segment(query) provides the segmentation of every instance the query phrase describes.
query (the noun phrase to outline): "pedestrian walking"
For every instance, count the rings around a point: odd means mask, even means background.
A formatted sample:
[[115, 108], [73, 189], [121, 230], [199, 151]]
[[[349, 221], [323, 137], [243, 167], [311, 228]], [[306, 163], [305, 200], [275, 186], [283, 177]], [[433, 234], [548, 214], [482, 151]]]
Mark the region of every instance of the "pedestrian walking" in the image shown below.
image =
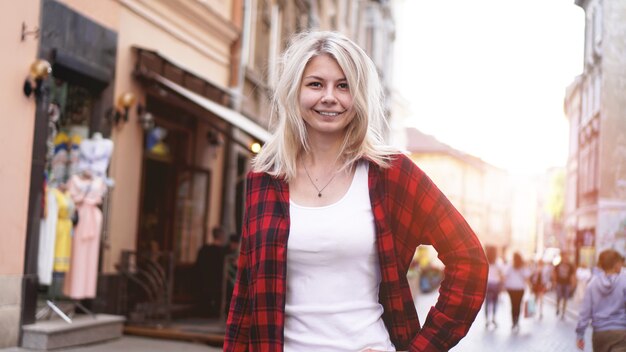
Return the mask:
[[489, 271], [487, 283], [487, 288], [485, 304], [485, 313], [486, 321], [485, 325], [487, 329], [491, 326], [497, 328], [496, 316], [497, 306], [499, 295], [503, 287], [504, 279], [504, 268], [502, 268], [501, 264], [497, 262], [497, 248], [492, 246], [487, 246], [485, 249], [486, 256], [489, 264]]
[[510, 298], [511, 304], [512, 330], [515, 332], [519, 332], [519, 320], [521, 309], [522, 300], [529, 276], [529, 273], [525, 265], [523, 258], [519, 252], [514, 252], [513, 257], [512, 264], [505, 270], [504, 286]]
[[566, 253], [562, 253], [560, 262], [554, 267], [553, 276], [553, 280], [556, 291], [557, 302], [556, 307], [556, 315], [563, 319], [564, 319], [568, 301], [573, 292], [572, 291], [575, 284], [575, 268], [574, 264], [570, 262], [569, 257]]
[[549, 266], [545, 265], [542, 259], [538, 259], [536, 263], [534, 268], [530, 276], [530, 283], [531, 291], [535, 299], [536, 306], [539, 314], [538, 315], [540, 319], [543, 318], [543, 300], [544, 294], [548, 291], [551, 280], [551, 271]]
[[609, 249], [601, 252], [598, 259], [598, 265], [603, 271], [592, 278], [585, 291], [579, 314], [579, 318], [576, 330], [578, 348], [582, 350], [585, 346], [584, 335], [587, 326], [591, 323], [593, 329], [592, 342], [594, 352], [626, 352], [626, 273], [623, 269], [624, 259], [617, 251]]
[[[224, 351], [394, 351], [398, 350], [447, 351], [466, 335], [484, 300], [488, 267], [480, 242], [464, 219], [443, 194], [411, 159], [383, 143], [381, 132], [385, 116], [381, 87], [376, 67], [363, 50], [345, 36], [332, 32], [309, 32], [296, 35], [282, 58], [274, 93], [272, 115], [277, 119], [276, 130], [255, 158], [247, 178], [246, 204], [237, 279], [227, 322]], [[420, 244], [433, 245], [445, 267], [445, 278], [441, 284], [439, 300], [420, 326], [406, 275], [415, 251]]]

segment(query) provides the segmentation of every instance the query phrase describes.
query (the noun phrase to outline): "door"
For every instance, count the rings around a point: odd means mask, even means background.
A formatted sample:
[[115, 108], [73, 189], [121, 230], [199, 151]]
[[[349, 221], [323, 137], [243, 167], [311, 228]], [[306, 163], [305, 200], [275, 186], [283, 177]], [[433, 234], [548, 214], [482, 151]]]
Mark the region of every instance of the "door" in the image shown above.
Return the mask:
[[173, 300], [175, 304], [192, 305], [194, 296], [194, 266], [198, 250], [205, 243], [208, 229], [209, 199], [211, 176], [210, 170], [199, 168], [189, 164], [194, 160], [195, 130], [187, 125], [175, 124], [163, 119], [159, 119], [155, 130], [148, 132], [146, 139], [146, 149], [144, 153], [142, 184], [141, 206], [137, 244], [138, 251], [161, 252], [172, 253], [174, 259]]
[[176, 263], [174, 285], [174, 299], [175, 303], [192, 305], [196, 296], [195, 294], [198, 290], [198, 280], [196, 276], [195, 265], [198, 252], [201, 247], [206, 241], [208, 233], [208, 210], [211, 175], [210, 171], [194, 167], [182, 167], [177, 170], [175, 189], [173, 235], [173, 241], [172, 246]]

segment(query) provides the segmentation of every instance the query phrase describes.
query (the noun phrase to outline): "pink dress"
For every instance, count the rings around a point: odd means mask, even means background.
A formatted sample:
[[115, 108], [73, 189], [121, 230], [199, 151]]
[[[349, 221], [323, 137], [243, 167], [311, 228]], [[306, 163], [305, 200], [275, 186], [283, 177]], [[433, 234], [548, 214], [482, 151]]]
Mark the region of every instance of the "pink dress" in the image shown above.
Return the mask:
[[73, 175], [68, 182], [68, 188], [72, 198], [75, 202], [79, 217], [79, 221], [75, 227], [72, 239], [72, 247], [69, 271], [65, 277], [64, 294], [73, 299], [95, 298], [96, 294], [100, 241], [102, 225], [102, 213], [98, 206], [101, 203], [107, 187], [102, 178], [96, 177], [89, 179], [82, 178], [77, 175]]

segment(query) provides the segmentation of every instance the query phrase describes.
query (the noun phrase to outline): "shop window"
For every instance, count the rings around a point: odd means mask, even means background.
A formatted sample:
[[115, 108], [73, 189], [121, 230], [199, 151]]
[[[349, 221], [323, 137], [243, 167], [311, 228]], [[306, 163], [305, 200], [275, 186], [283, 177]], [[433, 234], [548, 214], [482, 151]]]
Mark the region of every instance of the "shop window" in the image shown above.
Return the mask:
[[176, 212], [174, 234], [175, 245], [174, 252], [178, 263], [190, 264], [194, 263], [199, 249], [204, 243], [206, 237], [210, 173], [206, 171], [189, 169], [183, 169], [178, 172], [176, 188]]
[[46, 169], [49, 181], [52, 185], [66, 182], [70, 176], [78, 172], [79, 145], [81, 141], [89, 137], [89, 130], [95, 102], [95, 97], [94, 93], [82, 86], [65, 81], [59, 78], [53, 78], [50, 84], [49, 129], [47, 145]]

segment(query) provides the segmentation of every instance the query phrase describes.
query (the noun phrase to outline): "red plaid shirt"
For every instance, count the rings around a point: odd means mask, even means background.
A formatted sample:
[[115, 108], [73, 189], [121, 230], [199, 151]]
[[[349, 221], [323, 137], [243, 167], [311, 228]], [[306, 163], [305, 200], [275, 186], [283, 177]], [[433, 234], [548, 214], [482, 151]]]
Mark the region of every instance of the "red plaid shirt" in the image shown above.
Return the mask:
[[[446, 351], [457, 344], [467, 333], [484, 300], [488, 267], [480, 242], [464, 219], [428, 177], [407, 156], [399, 155], [393, 159], [391, 167], [382, 169], [370, 162], [368, 181], [371, 205], [375, 220], [376, 238], [381, 274], [379, 300], [384, 309], [383, 318], [391, 339], [398, 350], [421, 351]], [[279, 352], [283, 350], [286, 292], [286, 266], [287, 244], [290, 226], [288, 185], [281, 180], [263, 173], [249, 173], [247, 181], [247, 199], [239, 262], [239, 270], [227, 322], [224, 351]], [[440, 286], [438, 303], [430, 310], [422, 328], [418, 319], [406, 276], [416, 248], [420, 244], [433, 245], [445, 266], [445, 278]]]

